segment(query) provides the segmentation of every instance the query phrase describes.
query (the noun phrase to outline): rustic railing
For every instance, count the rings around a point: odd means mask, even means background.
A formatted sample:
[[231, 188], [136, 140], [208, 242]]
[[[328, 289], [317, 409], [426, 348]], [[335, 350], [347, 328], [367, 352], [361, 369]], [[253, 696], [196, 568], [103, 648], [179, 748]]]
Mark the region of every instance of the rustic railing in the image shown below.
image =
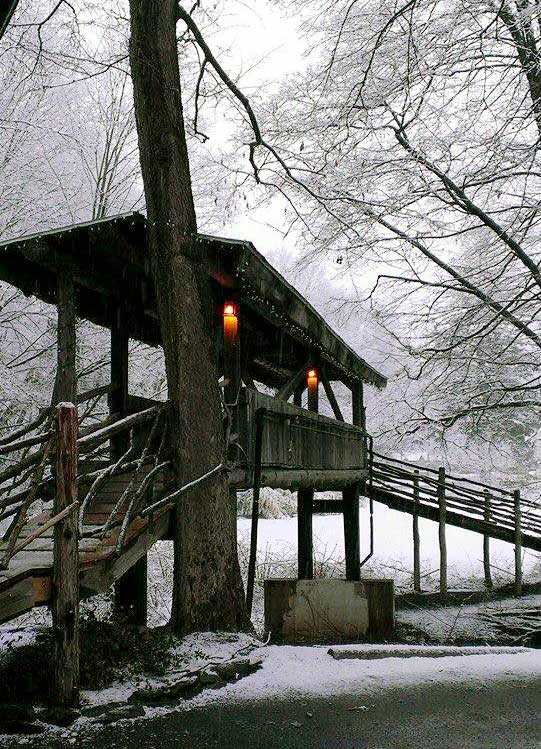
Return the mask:
[[[129, 525], [148, 503], [154, 483], [169, 464], [162, 459], [166, 432], [164, 425], [165, 404], [157, 404], [149, 408], [122, 418], [112, 416], [97, 424], [87, 427], [76, 424], [74, 428], [79, 431], [74, 449], [79, 500], [57, 512], [43, 519], [30, 534], [21, 539], [21, 533], [38, 501], [49, 508], [58, 490], [59, 479], [57, 463], [58, 429], [57, 409], [47, 408], [32, 422], [0, 440], [0, 456], [12, 461], [0, 473], [0, 522], [10, 520], [3, 537], [0, 567], [6, 569], [13, 557], [73, 512], [78, 511], [77, 533], [79, 537], [105, 535], [120, 524], [116, 546], [118, 553], [125, 543]], [[84, 518], [99, 490], [113, 477], [120, 474], [129, 474], [129, 481], [102, 526], [85, 527]], [[124, 433], [129, 435], [129, 447], [121, 457], [112, 464], [108, 458], [110, 440]], [[112, 386], [103, 386], [78, 397], [78, 403], [103, 396], [112, 390]], [[162, 437], [156, 440], [159, 429]]]
[[503, 537], [515, 540], [515, 577], [517, 593], [522, 587], [521, 557], [523, 541], [527, 535], [529, 545], [541, 544], [541, 512], [538, 502], [522, 497], [518, 489], [511, 490], [447, 473], [444, 468], [434, 469], [417, 465], [374, 452], [371, 464], [371, 493], [376, 498], [392, 497], [414, 516], [414, 588], [420, 589], [419, 570], [419, 544], [418, 519], [424, 508], [432, 509], [430, 516], [439, 522], [440, 564], [440, 591], [445, 594], [447, 588], [445, 528], [448, 516], [453, 513], [463, 518], [465, 528], [469, 524], [470, 528], [482, 534], [484, 538], [483, 555], [486, 587], [492, 587], [489, 552], [489, 537]]

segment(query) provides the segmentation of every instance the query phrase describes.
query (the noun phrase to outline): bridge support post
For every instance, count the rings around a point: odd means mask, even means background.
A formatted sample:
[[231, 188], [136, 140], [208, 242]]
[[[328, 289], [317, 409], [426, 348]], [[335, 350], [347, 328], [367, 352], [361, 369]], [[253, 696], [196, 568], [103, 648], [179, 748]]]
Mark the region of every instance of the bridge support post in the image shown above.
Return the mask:
[[[488, 591], [492, 590], [493, 586], [491, 573], [490, 556], [490, 537], [486, 532], [483, 536], [483, 559], [485, 588]], [[488, 524], [491, 520], [491, 496], [488, 490], [484, 490], [484, 497], [485, 501], [484, 506], [484, 519]]]
[[[126, 310], [123, 305], [119, 305], [116, 312], [116, 318], [111, 329], [111, 383], [116, 387], [109, 395], [109, 413], [122, 417], [128, 414], [129, 338], [127, 330]], [[128, 624], [139, 625], [147, 625], [147, 559], [146, 554], [114, 584], [114, 610], [117, 617]], [[112, 460], [118, 460], [128, 447], [128, 435], [123, 433], [111, 438], [110, 451]]]
[[416, 468], [414, 471], [413, 486], [414, 505], [413, 514], [413, 582], [414, 592], [421, 593], [420, 555], [419, 515], [418, 511], [419, 497], [419, 472]]
[[440, 467], [438, 473], [438, 490], [437, 488], [439, 511], [439, 538], [440, 560], [440, 595], [442, 599], [446, 599], [448, 590], [447, 585], [447, 558], [446, 535], [446, 503], [445, 482], [446, 476], [444, 467]]
[[[54, 703], [66, 707], [77, 706], [79, 699], [79, 603], [77, 513], [72, 510], [66, 517], [54, 526], [53, 537], [52, 618], [53, 622], [52, 697]], [[57, 440], [56, 489], [53, 513], [58, 514], [77, 502], [77, 409], [72, 403], [60, 403], [57, 408]]]
[[314, 575], [313, 566], [313, 504], [314, 490], [310, 489], [302, 489], [297, 492], [298, 500], [298, 579], [313, 579]]
[[[359, 509], [359, 498], [361, 486], [358, 482], [342, 491], [343, 503], [344, 540], [346, 576], [346, 580], [360, 580], [360, 532]], [[352, 423], [365, 429], [365, 411], [363, 403], [363, 382], [353, 383], [352, 390]]]
[[344, 538], [346, 577], [347, 580], [360, 580], [360, 549], [359, 516], [359, 503], [360, 485], [357, 483], [344, 489], [342, 493], [343, 502]]
[[[314, 491], [311, 489], [303, 489], [297, 491], [298, 507], [297, 517], [298, 525], [298, 579], [313, 579], [313, 507]], [[294, 393], [294, 404], [302, 408], [302, 396], [304, 389], [304, 382], [303, 385], [298, 387]], [[309, 400], [308, 405], [309, 410], [318, 410], [317, 395], [316, 390], [316, 397], [308, 395]]]
[[146, 626], [148, 610], [147, 597], [147, 556], [145, 553], [115, 584], [115, 613], [121, 621], [131, 625]]
[[515, 490], [513, 494], [514, 500], [515, 541], [515, 595], [519, 597], [522, 593], [522, 542], [521, 519], [521, 496], [519, 490]]

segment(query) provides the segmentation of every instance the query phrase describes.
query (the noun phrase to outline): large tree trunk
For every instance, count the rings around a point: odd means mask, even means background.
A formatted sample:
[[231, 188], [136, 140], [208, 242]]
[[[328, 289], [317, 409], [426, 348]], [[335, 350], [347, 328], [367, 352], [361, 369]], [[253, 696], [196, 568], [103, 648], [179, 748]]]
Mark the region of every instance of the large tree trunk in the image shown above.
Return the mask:
[[[223, 459], [222, 418], [218, 375], [211, 342], [213, 310], [206, 259], [195, 239], [197, 230], [184, 125], [176, 39], [176, 0], [130, 0], [131, 22], [130, 58], [141, 163], [148, 217], [148, 235], [164, 351], [171, 409], [171, 442], [178, 481], [190, 480], [208, 471]], [[175, 559], [172, 623], [176, 632], [224, 628], [232, 629], [248, 627], [236, 545], [236, 512], [230, 501], [226, 476], [222, 474], [198, 492], [193, 492], [181, 500], [176, 516]]]

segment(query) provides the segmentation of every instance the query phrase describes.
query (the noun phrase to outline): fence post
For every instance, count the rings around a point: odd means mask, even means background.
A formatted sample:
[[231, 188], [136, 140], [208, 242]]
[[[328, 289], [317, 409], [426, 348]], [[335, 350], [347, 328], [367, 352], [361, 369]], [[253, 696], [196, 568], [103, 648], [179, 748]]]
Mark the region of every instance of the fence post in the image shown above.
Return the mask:
[[416, 468], [414, 471], [413, 486], [414, 503], [413, 516], [413, 578], [414, 592], [421, 593], [420, 563], [420, 548], [419, 525], [418, 505], [419, 503], [419, 472]]
[[446, 536], [446, 506], [445, 483], [445, 467], [440, 467], [438, 471], [438, 492], [439, 518], [439, 538], [440, 560], [440, 595], [443, 599], [447, 597], [447, 559]]
[[521, 521], [521, 508], [520, 503], [521, 497], [519, 489], [513, 492], [514, 502], [515, 541], [515, 595], [520, 596], [522, 592], [522, 544]]
[[[491, 574], [490, 555], [490, 536], [486, 532], [483, 537], [483, 558], [484, 572], [485, 588], [490, 591], [493, 587]], [[484, 519], [488, 524], [491, 520], [491, 496], [488, 490], [484, 490], [484, 497], [485, 501], [484, 506]]]
[[[54, 703], [67, 707], [77, 706], [79, 697], [79, 593], [78, 568], [77, 512], [72, 512], [55, 525], [53, 535], [53, 575], [52, 598], [53, 642], [53, 662], [52, 695]], [[53, 514], [59, 513], [77, 500], [77, 408], [71, 403], [60, 403], [57, 407], [57, 428], [56, 489]]]

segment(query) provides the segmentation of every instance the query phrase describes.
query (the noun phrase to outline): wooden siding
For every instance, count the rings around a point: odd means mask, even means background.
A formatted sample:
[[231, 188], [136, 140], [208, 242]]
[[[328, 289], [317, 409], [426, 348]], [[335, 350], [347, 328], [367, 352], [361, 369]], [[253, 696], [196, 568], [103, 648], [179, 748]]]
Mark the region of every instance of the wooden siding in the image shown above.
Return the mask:
[[366, 453], [364, 441], [364, 432], [361, 428], [314, 413], [248, 388], [243, 388], [239, 400], [239, 443], [247, 455], [239, 455], [239, 465], [254, 466], [256, 412], [263, 407], [271, 412], [264, 419], [262, 450], [262, 466], [281, 468], [313, 470], [352, 470], [366, 468]]

